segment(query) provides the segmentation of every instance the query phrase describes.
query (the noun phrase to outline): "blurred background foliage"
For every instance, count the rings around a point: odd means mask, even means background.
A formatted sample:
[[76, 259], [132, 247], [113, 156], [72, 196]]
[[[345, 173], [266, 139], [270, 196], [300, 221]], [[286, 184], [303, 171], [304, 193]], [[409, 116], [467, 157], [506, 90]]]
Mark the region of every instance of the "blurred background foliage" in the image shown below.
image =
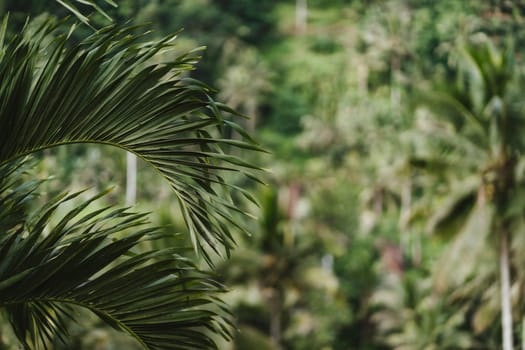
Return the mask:
[[[498, 254], [505, 238], [509, 244], [511, 300], [515, 346], [525, 341], [525, 261], [525, 193], [521, 188], [525, 172], [523, 153], [523, 86], [525, 35], [525, 2], [520, 0], [383, 0], [281, 0], [118, 0], [118, 8], [106, 9], [115, 21], [147, 23], [159, 37], [182, 29], [180, 49], [207, 47], [194, 76], [219, 89], [217, 97], [249, 117], [245, 126], [271, 154], [250, 160], [270, 170], [266, 187], [255, 188], [260, 205], [256, 220], [249, 223], [253, 236], [237, 238], [239, 245], [230, 260], [218, 262], [221, 279], [232, 289], [227, 298], [233, 309], [238, 330], [235, 342], [221, 345], [221, 349], [405, 349], [499, 349], [502, 344]], [[126, 157], [120, 152], [102, 147], [73, 146], [42, 152], [38, 173], [57, 177], [45, 187], [50, 197], [65, 187], [102, 189], [110, 182], [117, 186], [110, 200], [123, 203], [126, 184]], [[167, 186], [138, 161], [137, 207], [152, 212], [152, 220], [171, 230], [183, 230], [182, 219]], [[10, 12], [12, 28], [21, 28], [28, 15], [65, 16], [66, 10], [52, 1], [25, 1], [1, 0], [0, 13]], [[92, 329], [72, 330], [74, 349], [120, 349], [132, 346], [91, 320]], [[2, 347], [8, 348], [10, 334], [0, 327]], [[189, 246], [182, 239], [162, 244]], [[93, 23], [103, 23], [107, 20], [94, 14]], [[508, 229], [503, 237], [496, 228]]]

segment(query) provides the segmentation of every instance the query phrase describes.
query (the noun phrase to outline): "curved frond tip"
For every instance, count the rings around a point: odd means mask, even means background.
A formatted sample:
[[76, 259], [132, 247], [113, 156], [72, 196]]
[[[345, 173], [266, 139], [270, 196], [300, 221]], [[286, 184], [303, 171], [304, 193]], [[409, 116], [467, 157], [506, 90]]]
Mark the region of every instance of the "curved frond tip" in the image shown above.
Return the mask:
[[198, 59], [195, 53], [183, 54], [172, 60], [159, 63], [159, 53], [174, 47], [173, 36], [162, 40], [145, 42], [142, 35], [136, 35], [137, 27], [109, 26], [98, 31], [79, 43], [72, 42], [69, 35], [59, 34], [52, 22], [48, 21], [32, 32], [30, 37], [19, 35], [7, 40], [0, 48], [0, 79], [3, 83], [0, 87], [0, 165], [45, 148], [74, 143], [95, 143], [112, 145], [134, 153], [151, 165], [170, 183], [179, 201], [191, 236], [197, 250], [210, 262], [209, 248], [220, 254], [225, 251], [227, 255], [234, 243], [228, 227], [236, 226], [231, 209], [240, 210], [232, 202], [229, 192], [233, 190], [221, 174], [225, 171], [246, 171], [252, 165], [224, 151], [234, 148], [256, 151], [262, 150], [244, 132], [242, 141], [224, 140], [220, 136], [223, 127], [240, 129], [233, 121], [223, 119], [222, 112], [231, 113], [230, 109], [210, 98], [211, 90], [203, 84], [186, 76]]

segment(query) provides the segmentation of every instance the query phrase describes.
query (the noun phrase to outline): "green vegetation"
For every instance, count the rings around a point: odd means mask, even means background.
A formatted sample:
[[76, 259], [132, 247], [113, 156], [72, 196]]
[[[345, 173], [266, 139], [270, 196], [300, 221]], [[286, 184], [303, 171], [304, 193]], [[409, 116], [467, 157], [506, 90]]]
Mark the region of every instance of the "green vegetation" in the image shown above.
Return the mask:
[[[53, 2], [0, 0], [0, 13], [5, 18], [0, 37], [0, 303], [0, 348], [105, 349], [307, 349], [342, 350], [518, 349], [525, 343], [525, 177], [524, 140], [525, 6], [522, 1], [309, 0], [284, 1], [140, 0], [61, 1]], [[136, 166], [133, 160], [125, 151], [139, 156]], [[125, 203], [134, 209], [119, 209]]]

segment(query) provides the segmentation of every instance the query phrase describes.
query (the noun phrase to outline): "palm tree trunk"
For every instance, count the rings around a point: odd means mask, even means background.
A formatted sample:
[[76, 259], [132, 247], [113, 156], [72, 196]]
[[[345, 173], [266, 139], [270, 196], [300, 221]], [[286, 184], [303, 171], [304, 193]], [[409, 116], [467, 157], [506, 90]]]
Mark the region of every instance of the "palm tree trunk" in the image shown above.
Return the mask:
[[397, 77], [400, 71], [400, 58], [395, 52], [391, 58], [390, 66], [391, 65], [390, 89], [390, 105], [394, 112], [398, 112], [400, 107], [401, 101], [401, 90], [397, 80]]
[[500, 258], [500, 268], [501, 290], [501, 299], [502, 321], [502, 328], [503, 350], [513, 350], [513, 341], [512, 318], [511, 298], [510, 289], [510, 275], [509, 258], [508, 235], [506, 228], [504, 227], [501, 233]]
[[399, 221], [398, 225], [400, 230], [400, 246], [403, 254], [410, 254], [411, 236], [411, 231], [408, 224], [409, 222], [411, 208], [412, 196], [412, 184], [410, 176], [410, 172], [409, 175], [402, 186], [401, 197], [401, 203]]
[[274, 294], [270, 297], [270, 313], [271, 311], [270, 320], [270, 334], [271, 340], [273, 344], [276, 349], [280, 349], [281, 341], [282, 324], [281, 320], [282, 312], [282, 300], [281, 291], [277, 288], [273, 290]]
[[356, 66], [357, 70], [357, 85], [358, 91], [362, 96], [366, 96], [368, 92], [368, 87], [369, 67], [363, 62], [358, 62]]
[[299, 34], [303, 34], [306, 32], [307, 26], [308, 9], [307, 8], [307, 0], [296, 0], [296, 32]]
[[125, 202], [127, 206], [135, 204], [136, 199], [137, 187], [137, 157], [133, 154], [131, 152], [127, 152], [126, 189]]
[[523, 316], [522, 319], [522, 331], [521, 335], [522, 345], [521, 344], [522, 350], [525, 350], [525, 316]]

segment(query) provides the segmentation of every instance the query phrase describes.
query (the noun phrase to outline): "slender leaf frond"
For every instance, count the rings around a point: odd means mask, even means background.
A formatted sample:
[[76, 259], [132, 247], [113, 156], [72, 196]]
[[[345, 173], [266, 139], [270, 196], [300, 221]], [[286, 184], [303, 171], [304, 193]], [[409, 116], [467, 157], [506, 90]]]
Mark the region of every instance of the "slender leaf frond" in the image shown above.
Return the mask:
[[112, 21], [111, 17], [107, 14], [99, 4], [99, 3], [103, 3], [108, 4], [114, 7], [117, 7], [117, 5], [114, 1], [110, 0], [101, 0], [97, 1], [89, 0], [72, 0], [74, 1], [66, 0], [54, 0], [73, 13], [77, 18], [85, 24], [89, 25], [89, 19], [78, 7], [75, 3], [87, 6], [95, 10], [106, 18], [110, 21]]
[[0, 80], [4, 82], [0, 88], [0, 164], [6, 164], [14, 159], [46, 148], [75, 143], [94, 143], [112, 145], [134, 153], [150, 164], [169, 181], [178, 199], [196, 249], [210, 261], [207, 247], [221, 254], [230, 250], [234, 243], [228, 228], [234, 222], [229, 209], [237, 206], [224, 193], [233, 190], [220, 173], [227, 171], [243, 171], [250, 167], [249, 163], [224, 151], [232, 148], [261, 150], [248, 136], [239, 141], [221, 139], [220, 134], [224, 127], [239, 128], [234, 122], [225, 120], [220, 112], [231, 113], [228, 108], [211, 100], [209, 87], [186, 76], [199, 58], [194, 54], [183, 54], [169, 62], [159, 62], [159, 53], [174, 47], [173, 36], [158, 41], [144, 42], [143, 36], [134, 34], [138, 28], [112, 26], [101, 29], [78, 44], [71, 42], [68, 35], [58, 35], [52, 22], [48, 21], [33, 32], [31, 37], [17, 36], [0, 46]]
[[50, 342], [58, 337], [63, 340], [67, 333], [67, 320], [75, 318], [74, 308], [81, 307], [90, 310], [110, 325], [133, 336], [140, 344], [149, 349], [212, 349], [217, 347], [208, 335], [209, 331], [228, 337], [229, 333], [224, 331], [228, 317], [216, 295], [224, 289], [207, 274], [200, 271], [172, 248], [129, 254], [138, 245], [159, 236], [156, 229], [148, 227], [144, 215], [109, 207], [94, 210], [89, 206], [104, 194], [99, 194], [79, 204], [65, 214], [59, 216], [57, 208], [79, 198], [79, 193], [60, 195], [31, 215], [24, 205], [26, 199], [34, 195], [38, 182], [11, 181], [24, 169], [12, 163], [0, 166], [0, 175], [9, 175], [0, 179], [0, 255], [0, 308], [4, 309], [17, 336], [26, 349], [49, 348]]

